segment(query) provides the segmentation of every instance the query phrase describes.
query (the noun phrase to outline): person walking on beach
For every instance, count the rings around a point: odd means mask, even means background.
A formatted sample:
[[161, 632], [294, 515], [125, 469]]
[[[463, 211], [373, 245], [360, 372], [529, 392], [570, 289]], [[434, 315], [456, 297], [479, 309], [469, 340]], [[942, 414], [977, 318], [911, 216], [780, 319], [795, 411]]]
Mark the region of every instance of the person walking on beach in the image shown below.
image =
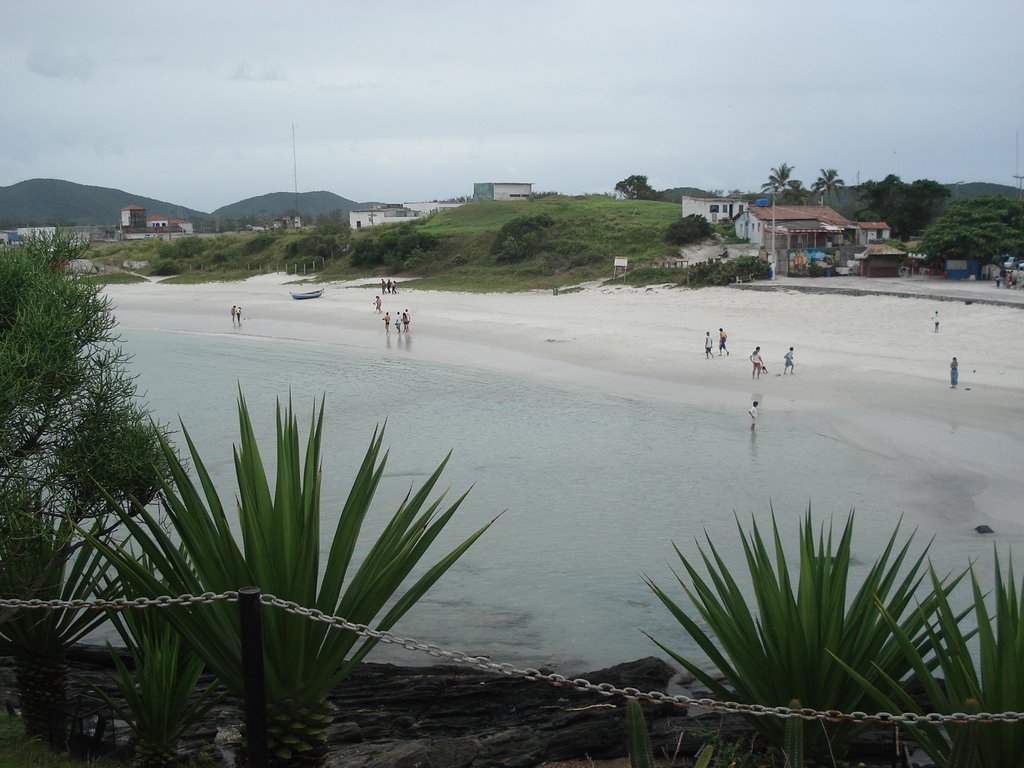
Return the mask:
[[958, 382], [958, 365], [957, 358], [953, 356], [950, 366], [950, 374], [951, 388], [956, 389]]
[[722, 353], [724, 351], [727, 357], [730, 354], [726, 346], [727, 340], [727, 335], [721, 327], [719, 330], [719, 357]]
[[390, 327], [391, 319], [389, 313], [385, 313], [383, 320], [385, 327], [386, 331], [386, 335], [390, 335]]
[[759, 378], [763, 369], [763, 363], [760, 352], [760, 348], [758, 345], [750, 356], [750, 360], [753, 366], [752, 373], [752, 378]]
[[407, 334], [409, 333], [410, 317], [407, 309], [402, 312], [402, 325], [403, 323], [405, 333]]
[[238, 325], [240, 326], [242, 321], [242, 309], [239, 305], [236, 308], [236, 316]]
[[381, 313], [382, 301], [379, 295], [375, 297], [375, 301], [376, 313]]
[[387, 292], [387, 286], [386, 282], [384, 278], [381, 278], [381, 292], [382, 294]]
[[794, 353], [794, 348], [790, 347], [784, 358], [784, 370], [783, 375], [786, 375], [787, 369], [791, 374], [795, 374], [793, 359]]
[[712, 359], [713, 341], [710, 335], [710, 331], [707, 331], [705, 341], [705, 351], [706, 359]]
[[934, 313], [933, 317], [934, 329], [934, 333], [939, 333], [939, 314], [937, 310]]
[[751, 431], [755, 429], [758, 416], [758, 401], [753, 401], [752, 405], [748, 412], [752, 419], [750, 427]]
[[233, 327], [235, 326], [237, 321], [237, 307], [234, 305], [232, 305], [230, 312]]

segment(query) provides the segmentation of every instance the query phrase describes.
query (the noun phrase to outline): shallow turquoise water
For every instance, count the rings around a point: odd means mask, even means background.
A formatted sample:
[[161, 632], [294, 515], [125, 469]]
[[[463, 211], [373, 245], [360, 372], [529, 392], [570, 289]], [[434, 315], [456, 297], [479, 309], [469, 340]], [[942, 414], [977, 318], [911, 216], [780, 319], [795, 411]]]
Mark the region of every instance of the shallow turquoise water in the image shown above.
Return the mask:
[[[450, 529], [447, 546], [502, 512], [494, 526], [395, 629], [398, 634], [527, 666], [553, 665], [572, 674], [660, 652], [644, 632], [685, 653], [693, 647], [643, 583], [644, 573], [666, 588], [673, 585], [674, 543], [688, 555], [697, 555], [695, 542], [706, 530], [742, 578], [741, 552], [733, 515], [767, 522], [773, 508], [783, 528], [793, 530], [811, 502], [817, 519], [843, 522], [852, 506], [857, 509], [856, 555], [863, 575], [902, 513], [927, 536], [940, 535], [932, 551], [940, 565], [965, 564], [968, 554], [990, 552], [990, 545], [946, 525], [932, 510], [963, 492], [954, 479], [921, 475], [838, 439], [819, 412], [773, 417], [770, 404], [762, 410], [757, 432], [750, 432], [747, 412], [626, 398], [554, 387], [534, 380], [422, 363], [390, 351], [377, 355], [297, 343], [213, 336], [133, 331], [124, 335], [142, 395], [160, 421], [183, 419], [228, 501], [233, 495], [232, 443], [238, 438], [236, 400], [240, 385], [272, 459], [275, 399], [291, 397], [305, 426], [319, 397], [326, 396], [324, 514], [336, 514], [376, 426], [385, 424], [390, 455], [372, 526], [377, 531], [408, 490], [426, 478], [450, 449], [454, 452], [442, 482], [454, 496], [473, 488]], [[415, 665], [429, 658], [382, 646], [373, 658]], [[324, 540], [333, 529], [334, 519], [326, 519]]]

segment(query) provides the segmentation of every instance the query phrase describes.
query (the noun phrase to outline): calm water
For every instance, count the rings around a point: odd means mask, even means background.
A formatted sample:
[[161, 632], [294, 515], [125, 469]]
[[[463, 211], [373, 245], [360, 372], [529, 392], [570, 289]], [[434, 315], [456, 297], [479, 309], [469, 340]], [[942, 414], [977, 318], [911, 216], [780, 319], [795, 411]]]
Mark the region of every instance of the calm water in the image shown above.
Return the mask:
[[[707, 531], [741, 573], [740, 552], [733, 514], [768, 522], [772, 507], [784, 528], [793, 529], [810, 501], [819, 520], [834, 516], [841, 523], [852, 506], [857, 509], [856, 554], [863, 575], [900, 514], [923, 529], [919, 542], [938, 532], [933, 554], [941, 566], [964, 565], [969, 554], [990, 554], [990, 545], [933, 513], [938, 503], [957, 497], [961, 484], [917, 474], [836, 438], [814, 413], [773, 421], [765, 408], [756, 434], [749, 431], [747, 413], [559, 389], [527, 378], [501, 377], [463, 368], [427, 365], [390, 350], [380, 356], [292, 342], [133, 331], [124, 333], [144, 397], [160, 421], [184, 421], [228, 501], [234, 494], [231, 446], [237, 439], [236, 395], [240, 385], [272, 459], [275, 399], [291, 396], [304, 426], [319, 396], [327, 398], [324, 456], [325, 515], [335, 515], [376, 425], [387, 422], [385, 443], [391, 450], [371, 532], [375, 533], [412, 485], [419, 485], [451, 449], [454, 453], [441, 485], [451, 488], [450, 498], [473, 486], [450, 531], [447, 546], [501, 512], [502, 516], [424, 601], [397, 626], [396, 633], [522, 665], [552, 665], [572, 674], [659, 652], [643, 631], [684, 652], [693, 648], [642, 581], [645, 573], [666, 588], [673, 584], [674, 542], [688, 555], [696, 555], [695, 540]], [[374, 659], [425, 664], [429, 658], [381, 646]], [[336, 519], [325, 519], [325, 541]]]

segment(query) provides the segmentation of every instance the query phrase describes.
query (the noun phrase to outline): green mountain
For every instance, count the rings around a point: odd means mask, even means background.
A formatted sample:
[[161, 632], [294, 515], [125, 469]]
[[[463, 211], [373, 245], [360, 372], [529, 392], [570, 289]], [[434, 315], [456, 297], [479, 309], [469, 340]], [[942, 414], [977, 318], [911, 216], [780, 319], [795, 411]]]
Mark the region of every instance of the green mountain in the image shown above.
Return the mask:
[[205, 213], [178, 204], [161, 201], [116, 189], [83, 185], [58, 179], [31, 179], [6, 187], [0, 187], [0, 227], [39, 226], [60, 223], [75, 225], [107, 225], [113, 227], [119, 223], [121, 209], [132, 204], [141, 205], [150, 213], [188, 220], [205, 217]]
[[[0, 228], [52, 225], [57, 223], [81, 226], [115, 226], [120, 222], [120, 210], [129, 205], [141, 205], [149, 213], [196, 222], [233, 221], [268, 222], [295, 209], [296, 195], [284, 192], [273, 193], [240, 201], [208, 213], [179, 204], [162, 201], [117, 189], [84, 185], [57, 179], [33, 179], [0, 188]], [[339, 219], [347, 220], [348, 211], [360, 208], [362, 204], [325, 191], [298, 193], [298, 212], [310, 222], [313, 217], [336, 213]]]
[[218, 208], [209, 215], [213, 218], [224, 220], [237, 220], [250, 219], [269, 222], [282, 215], [297, 209], [301, 217], [308, 219], [312, 216], [319, 216], [339, 212], [339, 216], [347, 221], [347, 216], [350, 211], [362, 208], [364, 204], [356, 202], [327, 191], [298, 193], [277, 192], [251, 198]]

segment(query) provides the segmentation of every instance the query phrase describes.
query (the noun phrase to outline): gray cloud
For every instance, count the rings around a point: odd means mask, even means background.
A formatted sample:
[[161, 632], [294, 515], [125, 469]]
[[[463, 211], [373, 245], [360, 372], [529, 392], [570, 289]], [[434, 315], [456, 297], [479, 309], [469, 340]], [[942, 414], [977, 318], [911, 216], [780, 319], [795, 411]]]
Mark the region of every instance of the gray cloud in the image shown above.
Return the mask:
[[47, 78], [66, 79], [85, 81], [92, 80], [95, 69], [95, 63], [90, 56], [80, 53], [66, 53], [53, 48], [36, 48], [30, 52], [26, 60], [26, 65], [29, 71]]
[[[128, 190], [207, 211], [245, 197], [293, 188], [291, 125], [295, 126], [299, 189], [326, 189], [353, 199], [398, 201], [470, 193], [474, 181], [516, 178], [568, 193], [609, 191], [629, 173], [646, 173], [654, 185], [757, 190], [772, 167], [787, 161], [808, 187], [821, 168], [836, 168], [848, 183], [886, 176], [1014, 183], [1016, 131], [1024, 131], [1024, 100], [1017, 98], [1017, 31], [1024, 26], [1024, 2], [989, 0], [985, 13], [955, 0], [863, 0], [851, 14], [849, 4], [802, 0], [724, 4], [650, 0], [632, 5], [613, 0], [520, 0], [516, 3], [398, 0], [375, 6], [349, 0], [299, 0], [284, 13], [272, 0], [181, 0], [173, 21], [141, 26], [115, 4], [46, 0], [4, 0], [5, 23], [14, 30], [0, 53], [0, 90], [18, 113], [0, 124], [0, 186], [35, 177], [52, 177]], [[951, 28], [958, 30], [952, 50], [935, 49]]]

